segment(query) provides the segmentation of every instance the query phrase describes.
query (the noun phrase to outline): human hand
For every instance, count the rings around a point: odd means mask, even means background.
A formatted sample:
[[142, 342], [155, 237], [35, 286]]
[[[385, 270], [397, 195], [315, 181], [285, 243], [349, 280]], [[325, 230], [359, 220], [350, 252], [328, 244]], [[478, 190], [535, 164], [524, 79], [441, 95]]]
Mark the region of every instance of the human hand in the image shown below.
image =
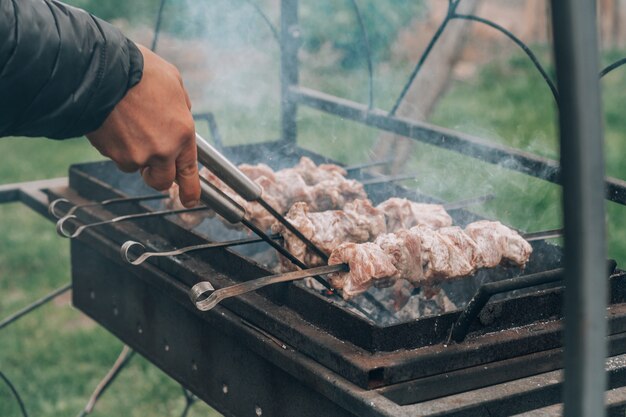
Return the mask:
[[86, 135], [93, 146], [103, 155], [113, 160], [122, 171], [129, 172], [140, 170], [145, 183], [159, 191], [168, 189], [175, 179], [179, 186], [181, 202], [187, 207], [193, 207], [199, 202], [200, 193], [195, 138], [195, 128], [191, 112], [191, 104], [178, 70], [173, 66], [143, 46], [138, 46], [144, 57], [143, 75], [139, 83], [129, 90], [125, 96], [116, 106], [99, 129]]

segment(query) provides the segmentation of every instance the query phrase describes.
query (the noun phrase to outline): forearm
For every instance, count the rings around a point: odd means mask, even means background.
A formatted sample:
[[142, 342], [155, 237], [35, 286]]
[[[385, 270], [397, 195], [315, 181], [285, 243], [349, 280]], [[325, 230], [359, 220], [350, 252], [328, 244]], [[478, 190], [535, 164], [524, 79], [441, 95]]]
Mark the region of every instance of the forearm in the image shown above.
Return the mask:
[[0, 62], [0, 135], [43, 136], [54, 138], [65, 138], [79, 136], [97, 129], [128, 90], [140, 80], [143, 67], [143, 58], [137, 47], [113, 26], [82, 11], [57, 2], [40, 0], [0, 0]]

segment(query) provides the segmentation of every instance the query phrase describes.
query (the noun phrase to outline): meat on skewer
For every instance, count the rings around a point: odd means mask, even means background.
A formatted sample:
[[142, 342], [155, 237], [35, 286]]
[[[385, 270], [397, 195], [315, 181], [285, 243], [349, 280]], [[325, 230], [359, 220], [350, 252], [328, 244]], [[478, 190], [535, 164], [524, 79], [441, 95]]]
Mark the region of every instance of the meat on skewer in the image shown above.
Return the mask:
[[498, 222], [480, 221], [468, 225], [465, 230], [458, 227], [447, 227], [435, 230], [422, 226], [379, 236], [373, 243], [365, 244], [346, 243], [339, 246], [333, 251], [328, 261], [330, 265], [344, 263], [349, 265], [351, 271], [329, 275], [330, 282], [335, 288], [342, 289], [345, 298], [350, 298], [366, 290], [372, 285], [385, 286], [399, 279], [404, 279], [416, 285], [433, 285], [443, 280], [456, 278], [473, 274], [478, 269], [484, 267], [493, 267], [501, 263], [511, 263], [523, 268], [532, 253], [532, 247], [515, 231]]
[[424, 225], [436, 229], [453, 225], [452, 219], [443, 206], [438, 204], [431, 204], [419, 203], [403, 198], [397, 198], [393, 197], [379, 204], [377, 208], [386, 214], [387, 222], [387, 228], [388, 232], [392, 232], [403, 229], [409, 229], [415, 226]]
[[[312, 212], [307, 203], [299, 202], [294, 204], [286, 215], [287, 219], [312, 242], [323, 251], [330, 254], [334, 248], [345, 242], [368, 242], [386, 231], [386, 227], [384, 214], [371, 205], [371, 201], [364, 199], [357, 199], [351, 202], [346, 203], [343, 210], [331, 210], [320, 212]], [[314, 253], [299, 239], [291, 233], [281, 223], [275, 223], [272, 227], [272, 232], [282, 234], [285, 247], [292, 254], [309, 266], [316, 266], [323, 265], [324, 261]], [[291, 264], [284, 264], [285, 268], [289, 270], [293, 268]]]
[[[348, 202], [358, 198], [367, 198], [363, 186], [359, 182], [345, 178], [345, 171], [340, 167], [329, 164], [315, 165], [309, 158], [303, 157], [295, 167], [274, 172], [265, 164], [251, 165], [240, 165], [240, 169], [263, 188], [263, 197], [270, 205], [283, 214], [296, 202], [307, 202], [311, 211], [323, 211], [342, 207]], [[256, 225], [265, 230], [269, 228], [275, 220], [262, 206], [255, 202], [247, 202], [227, 186], [207, 169], [202, 168], [200, 174], [247, 210], [248, 216]], [[205, 216], [210, 215], [206, 212], [180, 217], [190, 227], [195, 227]], [[170, 190], [170, 200], [166, 203], [169, 208], [182, 208], [178, 195], [177, 185], [173, 185]]]
[[[368, 200], [356, 200], [345, 205], [343, 210], [331, 210], [319, 212], [310, 209], [306, 203], [296, 203], [288, 212], [286, 216], [308, 239], [329, 255], [339, 245], [346, 242], [361, 243], [372, 241], [379, 235], [409, 228], [420, 225], [435, 229], [452, 225], [452, 219], [441, 205], [417, 203], [409, 200], [398, 198], [391, 198], [374, 207]], [[319, 266], [324, 264], [322, 260], [280, 223], [275, 223], [272, 227], [272, 231], [283, 235], [285, 247], [293, 254], [309, 266]], [[287, 269], [292, 269], [287, 264]]]

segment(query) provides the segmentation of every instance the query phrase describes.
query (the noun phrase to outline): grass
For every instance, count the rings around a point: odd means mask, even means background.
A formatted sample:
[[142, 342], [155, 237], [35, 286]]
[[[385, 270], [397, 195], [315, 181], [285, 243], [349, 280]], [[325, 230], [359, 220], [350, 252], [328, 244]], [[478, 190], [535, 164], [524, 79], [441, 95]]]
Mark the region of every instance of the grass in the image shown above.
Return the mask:
[[[96, 385], [114, 362], [122, 347], [120, 341], [70, 306], [69, 296], [63, 296], [0, 331], [0, 370], [13, 381], [25, 401], [27, 410], [31, 416], [74, 416], [83, 408]], [[0, 205], [0, 318], [5, 316], [70, 281], [69, 248], [67, 241], [59, 239], [52, 224], [20, 204]], [[176, 415], [181, 412], [185, 403], [179, 386], [162, 372], [139, 356], [135, 357], [117, 381], [107, 392], [95, 408], [94, 416], [114, 416]], [[0, 140], [0, 151], [3, 162], [0, 166], [0, 183], [6, 183], [64, 176], [70, 163], [101, 159], [85, 140], [58, 142], [40, 139], [8, 138]], [[19, 416], [19, 410], [7, 387], [0, 383], [0, 416]], [[195, 404], [189, 416], [209, 416], [217, 414], [204, 404]]]
[[[31, 416], [76, 415], [85, 404], [92, 390], [114, 361], [122, 346], [118, 340], [70, 306], [68, 297], [63, 297], [0, 332], [0, 370], [12, 379], [22, 394]], [[523, 59], [513, 58], [489, 65], [471, 80], [455, 82], [431, 119], [435, 123], [554, 158], [558, 155], [554, 104], [547, 88]], [[489, 192], [497, 194], [495, 200], [475, 210], [528, 231], [557, 227], [560, 223], [560, 187], [507, 170], [464, 158], [454, 153], [417, 143], [411, 153], [408, 169], [421, 174], [414, 186], [425, 192], [447, 200], [467, 198]], [[21, 206], [0, 204], [0, 317], [4, 317], [34, 299], [69, 281], [69, 254], [67, 242], [56, 237], [52, 224]], [[123, 415], [128, 416], [179, 414], [184, 405], [184, 400], [176, 383], [140, 357], [135, 357], [128, 368], [104, 396], [94, 412], [95, 416]], [[68, 164], [102, 158], [83, 139], [57, 142], [39, 139], [8, 138], [0, 140], [0, 184], [66, 175]], [[299, 140], [303, 146], [348, 163], [363, 161], [372, 157], [372, 147], [378, 136], [378, 131], [303, 108], [299, 114]], [[238, 111], [236, 106], [225, 104], [215, 111], [227, 144], [278, 137], [278, 102], [274, 96], [260, 99], [261, 108]], [[626, 179], [626, 166], [624, 159], [626, 122], [621, 113], [626, 97], [626, 71], [617, 70], [603, 81], [606, 130], [607, 174]], [[362, 101], [366, 98], [363, 74], [326, 74], [322, 77], [303, 73], [307, 85]], [[609, 255], [626, 265], [626, 208], [608, 203]], [[377, 107], [389, 108], [409, 69], [400, 68], [392, 72], [387, 68], [384, 77], [376, 78]], [[6, 387], [0, 385], [0, 416], [16, 416], [19, 412]], [[196, 404], [190, 415], [216, 415], [206, 405]]]

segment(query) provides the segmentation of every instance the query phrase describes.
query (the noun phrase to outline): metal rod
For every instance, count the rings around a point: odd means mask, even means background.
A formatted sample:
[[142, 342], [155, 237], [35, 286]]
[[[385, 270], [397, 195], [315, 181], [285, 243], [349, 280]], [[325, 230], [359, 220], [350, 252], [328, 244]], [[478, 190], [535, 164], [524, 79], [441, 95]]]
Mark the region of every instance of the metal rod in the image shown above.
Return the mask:
[[477, 197], [458, 201], [444, 204], [443, 206], [445, 210], [450, 211], [462, 209], [471, 206], [484, 203], [491, 200], [495, 198], [495, 194], [488, 194], [481, 196]]
[[267, 26], [270, 30], [276, 42], [280, 44], [280, 40], [279, 35], [277, 29], [273, 24], [267, 15], [266, 15], [258, 4], [250, 0], [242, 0], [246, 3], [253, 7], [263, 20]]
[[181, 386], [186, 403], [184, 408], [181, 414], [181, 417], [185, 417], [187, 416], [189, 411], [197, 399], [194, 394], [182, 386]]
[[209, 210], [209, 207], [201, 206], [187, 209], [169, 210], [165, 210], [143, 213], [119, 216], [111, 219], [78, 226], [72, 233], [66, 229], [66, 223], [71, 220], [78, 220], [75, 215], [64, 216], [57, 222], [56, 227], [57, 232], [60, 236], [72, 239], [78, 237], [86, 229], [104, 225], [145, 218], [171, 215], [185, 213], [207, 210]]
[[[154, 257], [160, 257], [175, 256], [194, 251], [208, 249], [221, 248], [262, 242], [263, 238], [257, 237], [255, 238], [247, 238], [221, 242], [210, 242], [202, 244], [193, 245], [174, 250], [158, 252], [147, 252], [145, 246], [139, 242], [130, 240], [125, 242], [120, 249], [121, 258], [133, 265], [140, 265], [149, 258]], [[272, 239], [281, 239], [282, 236], [276, 234], [268, 236]], [[139, 255], [130, 253], [137, 251], [137, 248], [143, 252]]]
[[27, 412], [23, 401], [17, 390], [10, 380], [5, 376], [3, 372], [0, 371], [0, 379], [2, 379], [9, 388], [11, 391], [19, 407], [23, 417], [28, 417], [28, 413]]
[[364, 163], [356, 164], [345, 167], [343, 168], [348, 172], [355, 171], [364, 169], [383, 165], [387, 165], [393, 162], [392, 158], [382, 160], [365, 162]]
[[349, 0], [356, 16], [360, 31], [362, 44], [365, 53], [368, 73], [368, 108], [373, 108], [374, 101], [373, 68], [371, 48], [367, 31], [360, 8], [356, 0]]
[[[562, 182], [561, 170], [557, 161], [513, 148], [489, 142], [483, 139], [449, 129], [401, 117], [390, 117], [383, 111], [379, 109], [368, 110], [365, 105], [303, 87], [291, 87], [290, 92], [291, 100], [318, 110], [335, 115], [386, 131], [456, 152], [476, 159], [558, 184]], [[618, 204], [626, 205], [626, 181], [611, 177], [606, 177], [605, 185], [599, 189], [606, 190], [605, 198]]]
[[133, 357], [135, 352], [126, 345], [124, 345], [123, 349], [111, 368], [104, 377], [98, 384], [89, 399], [84, 409], [79, 413], [78, 417], [83, 417], [91, 413], [95, 407], [96, 403], [106, 390], [115, 380], [119, 374], [126, 366]]
[[451, 19], [461, 19], [481, 23], [490, 27], [500, 32], [506, 36], [512, 41], [527, 55], [548, 86], [556, 103], [559, 101], [559, 95], [556, 86], [536, 56], [530, 48], [510, 31], [494, 22], [484, 18], [473, 15], [458, 14], [454, 13]]
[[595, 1], [579, 0], [566, 1], [552, 0], [552, 20], [557, 81], [561, 97], [559, 109], [560, 142], [563, 185], [565, 286], [564, 303], [565, 320], [564, 415], [568, 417], [589, 416], [603, 417], [606, 413], [604, 401], [607, 378], [605, 369], [607, 324], [605, 315], [609, 283], [599, 277], [604, 275], [606, 250], [604, 192], [605, 188], [602, 119], [600, 91], [598, 74], [599, 60]]
[[431, 39], [411, 73], [400, 94], [392, 108], [389, 112], [389, 116], [394, 116], [405, 97], [418, 74], [435, 45], [442, 35], [458, 5], [459, 1], [450, 1], [446, 15], [435, 33]]
[[609, 73], [623, 65], [626, 64], [626, 57], [618, 60], [609, 65], [602, 69], [599, 75], [601, 79], [602, 78]]
[[450, 333], [450, 340], [457, 342], [462, 342], [465, 338], [468, 332], [470, 326], [491, 297], [496, 294], [545, 284], [558, 281], [562, 279], [563, 269], [560, 268], [539, 273], [484, 284], [479, 288], [474, 296], [469, 302], [453, 326]]
[[59, 204], [73, 204], [67, 198], [59, 198], [51, 202], [48, 207], [48, 210], [51, 215], [58, 219], [64, 216], [68, 216], [73, 214], [78, 210], [87, 207], [104, 206], [116, 204], [133, 202], [153, 200], [169, 198], [169, 195], [160, 193], [162, 194], [153, 194], [134, 197], [128, 197], [108, 199], [98, 202], [93, 202], [75, 205], [71, 206], [66, 213], [62, 214], [58, 212], [58, 208]]
[[155, 26], [154, 33], [151, 45], [151, 51], [155, 52], [156, 50], [157, 45], [161, 27], [164, 7], [165, 6], [166, 0], [160, 0]]
[[[221, 180], [243, 198], [248, 201], [256, 201], [263, 207], [277, 220], [299, 239], [325, 261], [329, 257], [307, 238], [280, 213], [271, 206], [263, 197], [263, 190], [257, 183], [252, 180], [229, 160], [197, 133], [196, 134], [196, 142], [198, 154], [198, 159]], [[216, 194], [212, 204], [216, 204], [227, 203]], [[226, 197], [232, 202], [226, 204], [232, 208], [235, 207], [231, 198]], [[229, 215], [233, 210], [225, 210], [224, 215]], [[210, 185], [209, 181], [202, 179], [202, 181]], [[239, 221], [239, 214], [240, 210], [238, 210], [237, 221]], [[206, 191], [215, 194], [215, 191], [208, 190]], [[245, 213], [241, 212], [241, 217], [245, 217]], [[219, 194], [224, 194], [219, 189]], [[215, 186], [211, 186], [216, 190]]]
[[382, 177], [380, 178], [374, 178], [360, 181], [362, 185], [367, 186], [396, 182], [404, 181], [409, 180], [414, 180], [418, 178], [420, 174], [401, 174], [399, 175]]
[[[246, 213], [245, 209], [213, 184], [200, 176], [201, 182], [201, 200], [206, 204], [231, 223], [236, 224], [241, 223], [297, 266], [303, 269], [308, 267], [297, 258], [291, 254], [288, 250], [278, 243], [270, 238], [266, 233], [246, 218]], [[318, 276], [314, 278], [332, 292], [331, 286], [321, 277]]]
[[[251, 222], [244, 218], [240, 221], [243, 224], [260, 237], [271, 246], [275, 249], [282, 255], [297, 266], [302, 269], [306, 269], [309, 267], [297, 258], [281, 245], [271, 238], [255, 225]], [[325, 279], [318, 275], [312, 277], [330, 291], [334, 291], [330, 285]]]
[[69, 283], [53, 291], [47, 295], [34, 302], [11, 315], [4, 319], [0, 323], [0, 330], [1, 330], [19, 319], [29, 313], [33, 311], [71, 289], [72, 285], [73, 284]]
[[[478, 316], [491, 297], [497, 294], [518, 290], [560, 281], [563, 279], [564, 269], [560, 268], [551, 270], [508, 279], [495, 282], [486, 283], [481, 286], [467, 305], [451, 329], [449, 340], [453, 340], [459, 343], [463, 341], [467, 335], [470, 326]], [[617, 267], [617, 263], [613, 260], [605, 262], [606, 268], [606, 275], [611, 276]]]
[[298, 51], [300, 44], [300, 29], [298, 23], [298, 0], [281, 0], [280, 31], [281, 59], [281, 72], [280, 76], [281, 84], [281, 118], [282, 130], [281, 139], [286, 142], [296, 143], [297, 137], [297, 125], [296, 121], [297, 109], [297, 102], [291, 100], [288, 91], [290, 87], [297, 85], [299, 81], [298, 58]]
[[[287, 273], [268, 276], [244, 282], [216, 290], [209, 281], [204, 281], [197, 284], [192, 287], [189, 294], [192, 301], [198, 310], [207, 311], [213, 308], [223, 300], [229, 298], [252, 292], [269, 285], [298, 280], [308, 277], [327, 274], [337, 272], [348, 271], [348, 266], [343, 264], [306, 269]], [[208, 297], [205, 296], [210, 293]]]
[[526, 233], [521, 236], [528, 242], [544, 240], [562, 237], [564, 229], [560, 228], [558, 229], [554, 229], [536, 232]]

